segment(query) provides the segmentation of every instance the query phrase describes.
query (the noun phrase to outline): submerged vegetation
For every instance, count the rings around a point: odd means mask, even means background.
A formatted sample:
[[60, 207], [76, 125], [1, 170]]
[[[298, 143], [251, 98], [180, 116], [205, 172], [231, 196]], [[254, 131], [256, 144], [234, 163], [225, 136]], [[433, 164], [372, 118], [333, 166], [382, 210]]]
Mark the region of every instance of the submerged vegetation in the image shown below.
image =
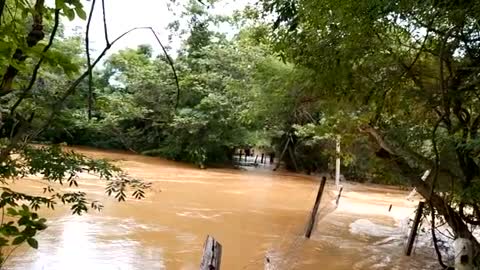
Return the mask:
[[[468, 238], [473, 242], [475, 262], [480, 265], [480, 245], [471, 232], [480, 224], [480, 88], [480, 3], [476, 1], [400, 1], [262, 0], [228, 17], [209, 14], [208, 7], [216, 2], [186, 1], [184, 15], [170, 25], [171, 35], [184, 36], [180, 50], [173, 51], [163, 45], [153, 29], [149, 29], [158, 40], [159, 51], [148, 45], [123, 49], [107, 55], [111, 46], [137, 28], [110, 39], [105, 24], [105, 48], [92, 59], [88, 38], [91, 16], [79, 0], [57, 0], [53, 6], [47, 6], [44, 0], [0, 0], [0, 60], [1, 70], [0, 177], [3, 185], [0, 203], [2, 214], [11, 216], [15, 221], [2, 223], [0, 229], [0, 247], [18, 245], [24, 242], [35, 248], [39, 245], [34, 238], [37, 231], [45, 229], [45, 221], [34, 212], [41, 206], [51, 207], [58, 202], [71, 204], [73, 212], [79, 214], [91, 208], [101, 208], [100, 202], [90, 202], [84, 192], [59, 193], [48, 185], [54, 181], [77, 187], [76, 179], [82, 171], [94, 173], [107, 180], [107, 192], [124, 201], [127, 188], [133, 188], [133, 197], [142, 198], [147, 184], [131, 178], [106, 161], [92, 160], [77, 154], [63, 151], [57, 146], [41, 148], [32, 147], [32, 142], [79, 145], [128, 150], [203, 165], [213, 163], [230, 163], [236, 148], [254, 147], [279, 154], [286, 148], [289, 154], [281, 156], [288, 169], [306, 172], [328, 171], [335, 156], [335, 142], [341, 140], [344, 175], [349, 179], [381, 183], [411, 185], [424, 197], [439, 222], [446, 222], [457, 237]], [[35, 196], [16, 192], [8, 188], [10, 181], [33, 174], [43, 174], [45, 182], [44, 196]], [[65, 36], [61, 18], [72, 20], [77, 17], [87, 21], [86, 35]], [[226, 23], [234, 36], [218, 30]], [[426, 170], [432, 171], [424, 182], [420, 178]], [[91, 10], [105, 6], [93, 1]]]

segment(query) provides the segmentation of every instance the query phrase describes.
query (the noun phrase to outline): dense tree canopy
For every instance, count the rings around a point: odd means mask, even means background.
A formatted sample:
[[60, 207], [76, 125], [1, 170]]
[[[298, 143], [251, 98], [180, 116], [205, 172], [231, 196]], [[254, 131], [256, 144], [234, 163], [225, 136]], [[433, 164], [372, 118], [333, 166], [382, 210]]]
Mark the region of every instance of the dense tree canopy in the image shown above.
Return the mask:
[[[276, 15], [272, 37], [275, 47], [286, 59], [312, 71], [315, 89], [335, 104], [335, 108], [349, 115], [344, 120], [357, 129], [356, 134], [368, 134], [376, 146], [377, 156], [383, 160], [389, 170], [414, 185], [431, 206], [448, 222], [457, 237], [472, 239], [478, 253], [478, 241], [472, 236], [470, 226], [480, 225], [478, 186], [480, 182], [478, 131], [480, 127], [480, 102], [478, 79], [480, 65], [479, 42], [479, 3], [475, 1], [323, 1], [310, 0], [290, 1], [272, 1], [263, 1], [264, 13]], [[424, 183], [420, 179], [423, 170], [433, 170], [429, 177]]]

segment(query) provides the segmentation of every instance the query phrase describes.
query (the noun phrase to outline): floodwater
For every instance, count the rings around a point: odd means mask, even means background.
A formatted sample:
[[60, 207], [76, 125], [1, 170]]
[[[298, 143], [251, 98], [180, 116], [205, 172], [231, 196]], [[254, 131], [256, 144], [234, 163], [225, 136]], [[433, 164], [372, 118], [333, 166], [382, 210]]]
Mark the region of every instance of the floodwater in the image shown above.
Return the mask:
[[[355, 184], [344, 184], [344, 191], [338, 208], [335, 208], [336, 189], [330, 182], [323, 197], [317, 224], [311, 238], [307, 240], [302, 237], [319, 184], [318, 178], [272, 171], [266, 168], [242, 170], [224, 169], [201, 170], [191, 166], [155, 158], [117, 152], [110, 152], [84, 148], [76, 149], [89, 156], [111, 159], [132, 175], [153, 183], [146, 199], [140, 201], [130, 200], [121, 204], [104, 195], [104, 183], [91, 176], [84, 176], [79, 183], [81, 188], [89, 194], [90, 198], [101, 200], [106, 207], [99, 213], [92, 211], [82, 216], [71, 216], [66, 208], [53, 211], [43, 209], [42, 214], [48, 217], [49, 228], [38, 235], [40, 246], [37, 251], [23, 246], [13, 254], [5, 269], [42, 269], [49, 270], [78, 269], [167, 269], [180, 270], [199, 269], [203, 243], [208, 234], [214, 237], [223, 245], [222, 269], [230, 270], [253, 269], [263, 269], [266, 256], [271, 261], [274, 269], [300, 269], [304, 270], [331, 269], [435, 269], [434, 253], [426, 240], [425, 244], [418, 243], [413, 257], [402, 256], [406, 233], [405, 220], [413, 215], [416, 202], [410, 202], [405, 199], [409, 192], [384, 187]], [[17, 190], [28, 191], [41, 190], [37, 179], [19, 181], [12, 187]]]

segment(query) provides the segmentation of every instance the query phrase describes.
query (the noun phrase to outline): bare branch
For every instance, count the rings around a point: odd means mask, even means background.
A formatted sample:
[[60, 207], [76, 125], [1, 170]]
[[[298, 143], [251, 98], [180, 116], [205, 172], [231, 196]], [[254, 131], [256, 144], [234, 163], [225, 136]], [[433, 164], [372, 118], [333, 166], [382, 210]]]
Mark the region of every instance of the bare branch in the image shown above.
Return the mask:
[[135, 27], [123, 33], [115, 39], [103, 49], [99, 56], [91, 64], [84, 73], [81, 74], [68, 88], [64, 94], [53, 106], [52, 112], [50, 113], [49, 117], [43, 126], [36, 132], [35, 131], [34, 137], [38, 136], [38, 135], [44, 131], [44, 130], [50, 123], [61, 106], [69, 96], [73, 94], [78, 86], [88, 75], [91, 71], [101, 60], [106, 54], [111, 47], [117, 42], [127, 35], [134, 31], [144, 29], [150, 29], [150, 27]]
[[[93, 13], [95, 8], [96, 0], [92, 0], [92, 2], [86, 28], [85, 42], [87, 59], [88, 83], [88, 117], [89, 121], [92, 117], [93, 97], [93, 77], [91, 64], [91, 60], [89, 44], [90, 44], [89, 37], [91, 22], [93, 15]], [[108, 47], [108, 42], [107, 45]]]
[[174, 106], [175, 110], [176, 110], [179, 104], [180, 94], [180, 87], [178, 78], [176, 70], [173, 61], [169, 55], [166, 49], [161, 42], [156, 32], [150, 27], [151, 32], [152, 32], [163, 51], [168, 62], [171, 67], [174, 77], [176, 84], [177, 89], [177, 93], [175, 107]]
[[366, 126], [364, 126], [360, 127], [360, 131], [363, 132], [365, 132], [371, 135], [377, 142], [380, 146], [382, 148], [385, 150], [390, 154], [394, 154], [394, 152], [392, 148], [388, 145], [387, 144], [377, 130], [372, 127], [368, 125]]
[[103, 20], [104, 30], [104, 34], [107, 47], [110, 44], [108, 36], [108, 32], [106, 18], [106, 17], [105, 0], [102, 0], [102, 6]]
[[443, 269], [446, 269], [447, 267], [444, 263], [442, 257], [442, 255], [439, 249], [438, 245], [438, 241], [437, 239], [435, 229], [436, 231], [435, 220], [435, 210], [432, 204], [433, 203], [430, 203], [431, 215], [431, 229], [432, 239], [437, 256], [439, 262]]
[[[400, 77], [401, 80], [406, 74], [411, 72], [411, 70], [418, 60], [422, 52], [424, 52], [426, 41], [427, 41], [429, 37], [430, 32], [427, 28], [427, 31], [424, 38], [422, 43], [417, 53], [414, 58], [414, 59], [409, 66], [406, 66], [406, 65], [402, 63], [403, 68], [404, 66], [404, 71]], [[430, 25], [433, 24], [434, 20], [433, 18], [430, 23]], [[399, 43], [401, 43], [400, 41]]]

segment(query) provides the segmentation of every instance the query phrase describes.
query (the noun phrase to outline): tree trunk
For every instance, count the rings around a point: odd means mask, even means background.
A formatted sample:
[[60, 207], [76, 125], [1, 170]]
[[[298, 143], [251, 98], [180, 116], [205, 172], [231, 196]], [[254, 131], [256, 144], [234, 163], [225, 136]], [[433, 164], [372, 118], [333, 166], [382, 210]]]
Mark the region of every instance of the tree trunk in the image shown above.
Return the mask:
[[[470, 240], [472, 244], [473, 254], [473, 258], [477, 258], [480, 254], [480, 244], [470, 231], [467, 225], [458, 212], [450, 206], [448, 202], [443, 198], [433, 191], [432, 186], [428, 183], [433, 183], [432, 179], [435, 177], [435, 173], [431, 173], [428, 178], [424, 181], [419, 176], [424, 169], [433, 169], [429, 166], [432, 162], [423, 163], [425, 168], [414, 168], [407, 161], [410, 156], [406, 157], [401, 154], [408, 153], [407, 151], [396, 151], [394, 147], [384, 140], [377, 130], [371, 127], [361, 129], [362, 132], [366, 132], [373, 137], [381, 148], [383, 152], [379, 157], [388, 161], [388, 162], [396, 164], [402, 175], [408, 179], [416, 189], [419, 194], [432, 204], [439, 214], [443, 216], [448, 224], [452, 229], [456, 238], [464, 238]], [[438, 172], [450, 176], [454, 176], [454, 174], [449, 171], [442, 168]], [[411, 158], [418, 161], [418, 154]]]

